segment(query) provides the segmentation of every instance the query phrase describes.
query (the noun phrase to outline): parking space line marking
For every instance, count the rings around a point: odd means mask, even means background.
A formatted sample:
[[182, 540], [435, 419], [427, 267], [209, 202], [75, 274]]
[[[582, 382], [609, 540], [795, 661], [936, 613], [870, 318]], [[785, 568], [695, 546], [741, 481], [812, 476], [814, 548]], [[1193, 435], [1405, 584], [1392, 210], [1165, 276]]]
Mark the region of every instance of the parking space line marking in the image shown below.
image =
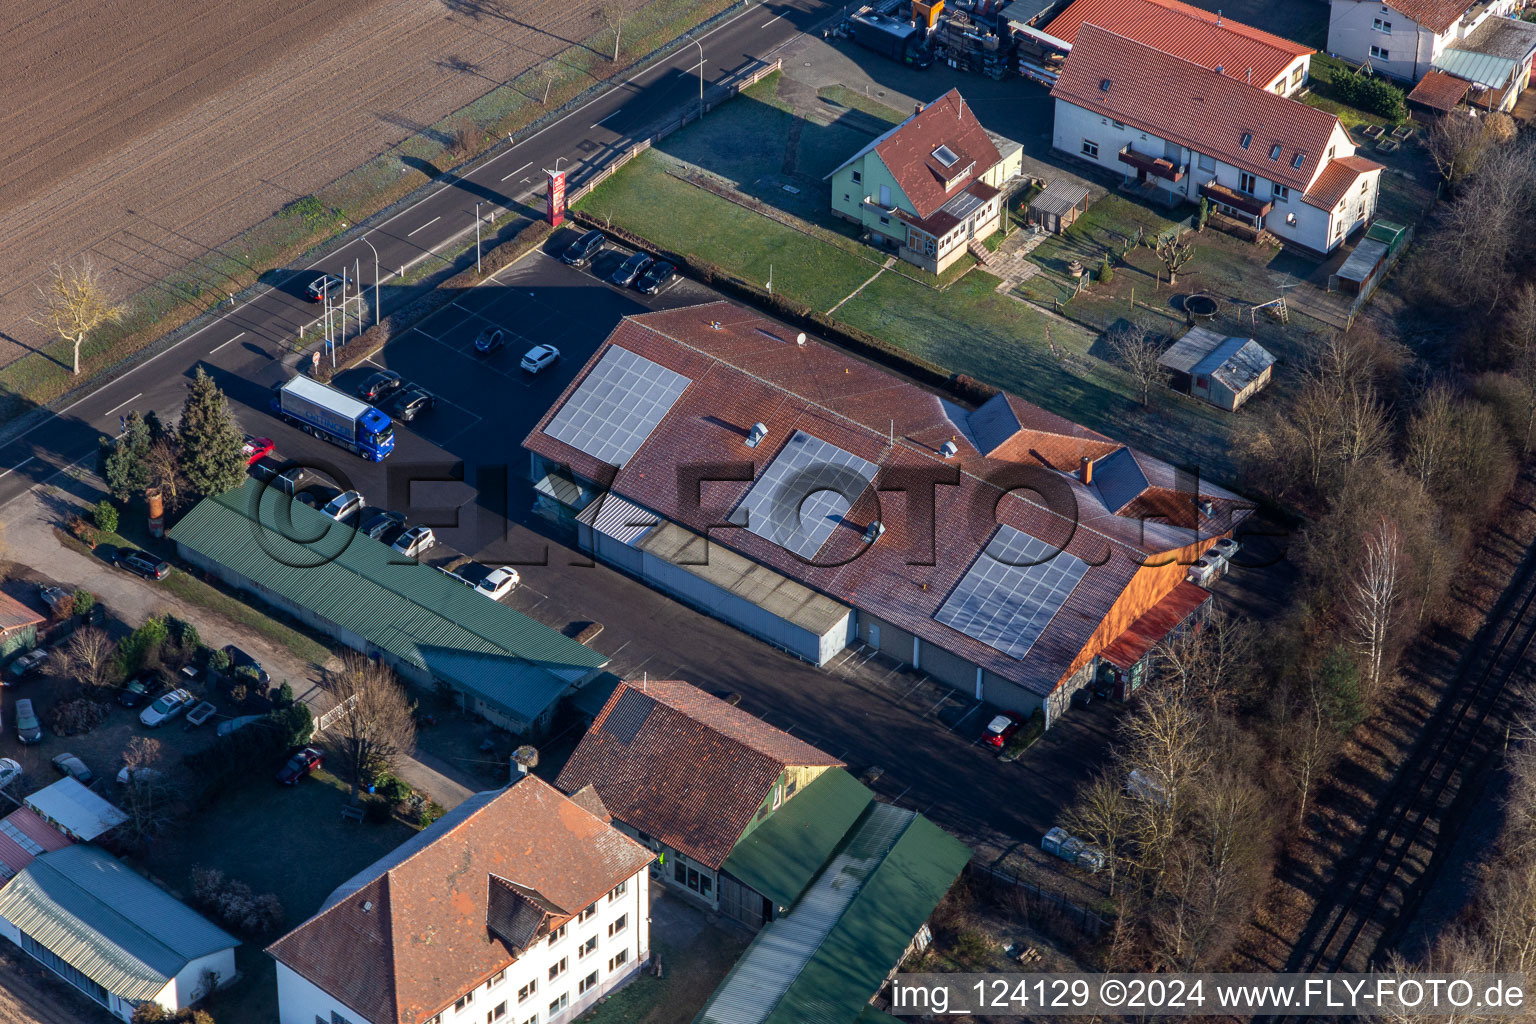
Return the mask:
[[431, 220], [408, 232], [406, 237], [410, 237], [441, 219], [440, 215]]
[[905, 693], [901, 699], [901, 701], [905, 701], [913, 693], [919, 688], [921, 687], [926, 680], [920, 679], [910, 690]]
[[911, 787], [910, 785], [903, 789], [901, 793], [890, 802], [894, 805], [898, 804], [901, 799], [910, 791]]
[[242, 330], [240, 333], [220, 344], [210, 351], [210, 355], [218, 352], [220, 349], [244, 336], [247, 332]]
[[980, 709], [982, 705], [980, 703], [976, 703], [950, 727], [948, 731], [953, 732], [971, 716], [975, 711]]
[[21, 467], [34, 460], [35, 456], [28, 456], [15, 466], [0, 472], [0, 479], [21, 468]]
[[951, 699], [952, 694], [946, 692], [929, 710], [924, 717], [932, 716], [940, 707]]
[[110, 416], [111, 414], [144, 396], [142, 392], [106, 411], [102, 416]]
[[500, 180], [503, 182], [514, 175], [518, 174], [532, 165], [531, 161], [504, 176]]

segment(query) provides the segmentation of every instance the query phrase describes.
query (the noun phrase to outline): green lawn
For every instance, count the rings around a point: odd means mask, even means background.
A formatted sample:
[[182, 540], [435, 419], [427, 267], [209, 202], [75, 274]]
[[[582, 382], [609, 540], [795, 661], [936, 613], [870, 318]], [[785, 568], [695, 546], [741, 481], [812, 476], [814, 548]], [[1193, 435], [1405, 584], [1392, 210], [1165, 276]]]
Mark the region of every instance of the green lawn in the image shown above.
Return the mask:
[[734, 964], [747, 943], [741, 932], [707, 924], [680, 949], [653, 938], [652, 949], [661, 959], [664, 969], [661, 979], [645, 972], [582, 1017], [588, 1024], [689, 1024]]

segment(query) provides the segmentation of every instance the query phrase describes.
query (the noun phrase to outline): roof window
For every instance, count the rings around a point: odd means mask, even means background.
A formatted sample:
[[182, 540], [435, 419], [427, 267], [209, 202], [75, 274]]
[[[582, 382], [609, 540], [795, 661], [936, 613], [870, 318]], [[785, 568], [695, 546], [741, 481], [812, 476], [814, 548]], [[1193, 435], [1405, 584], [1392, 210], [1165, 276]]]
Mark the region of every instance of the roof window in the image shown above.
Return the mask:
[[1298, 152], [1294, 157], [1291, 164], [1292, 168], [1300, 169], [1303, 163], [1305, 156], [1304, 152]]
[[937, 160], [946, 168], [952, 167], [958, 160], [958, 156], [946, 145], [941, 145], [933, 151], [932, 155]]
[[1274, 144], [1271, 149], [1269, 156], [1272, 161], [1277, 160], [1281, 154], [1282, 148], [1280, 144]]
[[1244, 132], [1241, 137], [1240, 146], [1245, 150], [1249, 148], [1253, 138], [1252, 133]]
[[1101, 80], [1099, 87], [1101, 92], [1109, 92], [1111, 85], [1111, 79], [1105, 78]]

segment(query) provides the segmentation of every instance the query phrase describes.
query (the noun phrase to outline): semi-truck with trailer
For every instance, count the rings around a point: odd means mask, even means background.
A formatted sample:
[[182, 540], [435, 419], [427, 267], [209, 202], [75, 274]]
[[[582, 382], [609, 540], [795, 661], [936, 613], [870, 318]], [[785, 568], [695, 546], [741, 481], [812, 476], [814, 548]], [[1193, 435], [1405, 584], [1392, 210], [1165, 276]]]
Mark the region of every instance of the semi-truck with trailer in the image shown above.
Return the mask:
[[312, 435], [342, 447], [372, 461], [382, 461], [394, 449], [393, 423], [388, 415], [358, 399], [312, 379], [298, 376], [276, 387], [271, 402], [271, 409], [277, 417]]

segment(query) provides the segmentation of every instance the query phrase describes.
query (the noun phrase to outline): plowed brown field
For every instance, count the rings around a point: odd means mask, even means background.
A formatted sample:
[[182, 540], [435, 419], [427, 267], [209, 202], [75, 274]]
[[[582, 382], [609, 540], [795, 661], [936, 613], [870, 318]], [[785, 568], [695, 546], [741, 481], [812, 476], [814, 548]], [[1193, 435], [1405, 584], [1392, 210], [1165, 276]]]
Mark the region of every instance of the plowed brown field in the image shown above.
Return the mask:
[[405, 137], [601, 28], [593, 0], [9, 0], [0, 16], [0, 67], [5, 75], [0, 106], [0, 366], [46, 336], [28, 321], [49, 262], [91, 252], [120, 295], [131, 294]]

